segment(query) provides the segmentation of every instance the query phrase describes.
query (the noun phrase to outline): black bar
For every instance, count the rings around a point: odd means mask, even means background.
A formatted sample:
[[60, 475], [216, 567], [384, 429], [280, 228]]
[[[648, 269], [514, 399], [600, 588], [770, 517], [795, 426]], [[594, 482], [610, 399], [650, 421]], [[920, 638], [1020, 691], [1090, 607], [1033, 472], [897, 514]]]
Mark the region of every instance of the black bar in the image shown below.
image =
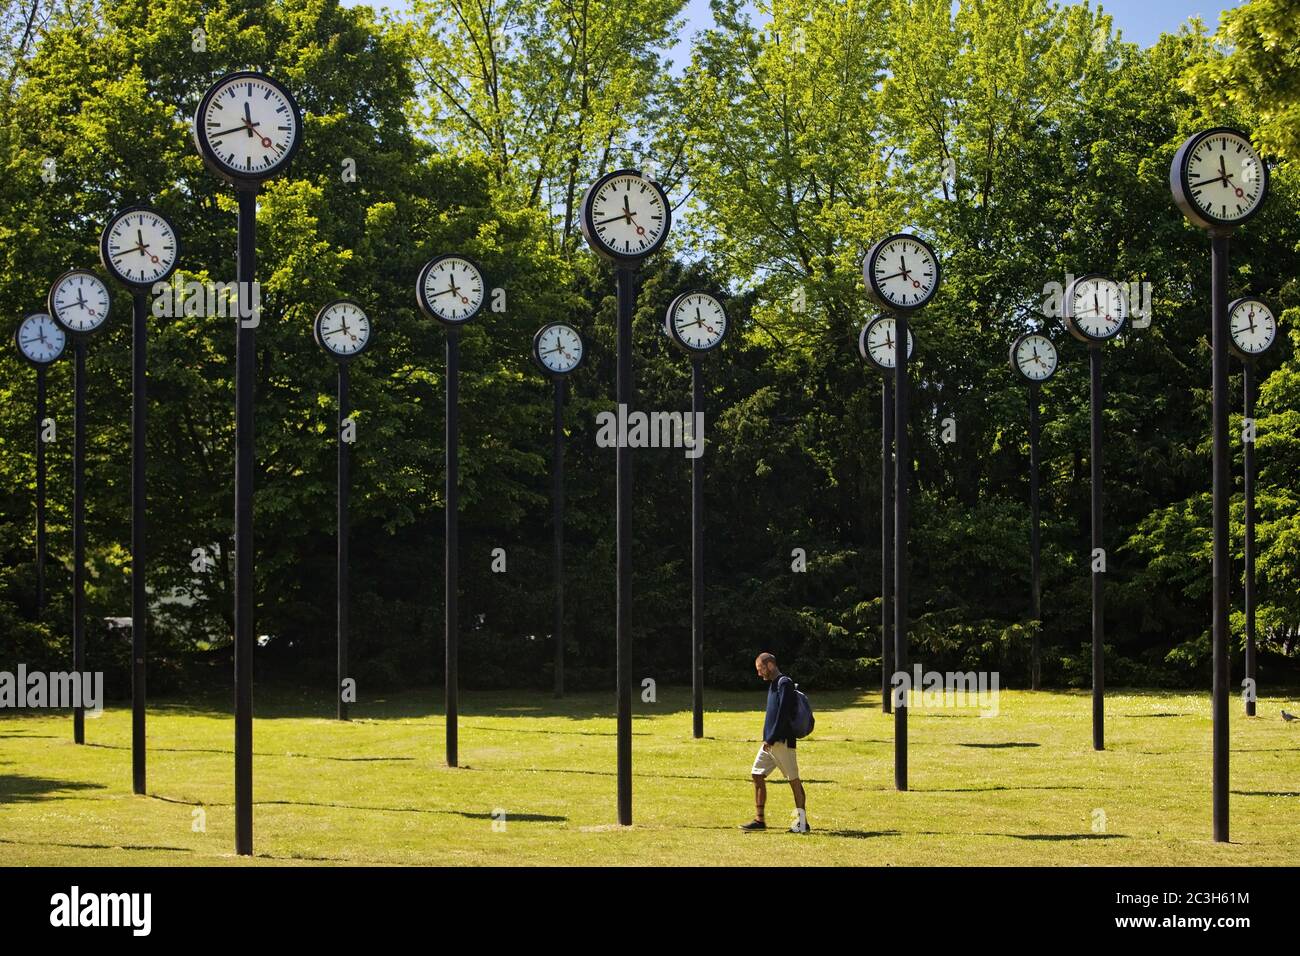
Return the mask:
[[[704, 574], [704, 546], [703, 523], [704, 505], [703, 430], [694, 436], [696, 456], [692, 462], [692, 614], [693, 735], [697, 740], [704, 737], [704, 675], [703, 652]], [[703, 420], [704, 394], [702, 363], [697, 356], [692, 362], [692, 428]]]
[[148, 297], [143, 291], [133, 294], [132, 392], [132, 520], [131, 541], [132, 563], [132, 753], [133, 793], [146, 794], [146, 722], [147, 596], [146, 516], [147, 400], [146, 361]]
[[1039, 385], [1031, 382], [1028, 389], [1029, 401], [1030, 478], [1031, 521], [1031, 618], [1035, 625], [1031, 643], [1031, 690], [1039, 690], [1041, 685], [1041, 646], [1040, 641], [1041, 619], [1040, 542], [1040, 505], [1039, 482], [1040, 469], [1039, 448]]
[[894, 441], [894, 404], [892, 383], [887, 376], [882, 379], [881, 507], [882, 593], [882, 711], [887, 714], [892, 713], [892, 678], [895, 671], [895, 650], [893, 640], [893, 555], [894, 539], [893, 491], [894, 473], [893, 449]]
[[[630, 561], [632, 485], [630, 450], [625, 442], [619, 442], [616, 451], [616, 710], [617, 736], [617, 795], [618, 823], [626, 826], [632, 824], [632, 723], [631, 652], [628, 615], [631, 602], [631, 565]], [[630, 414], [633, 397], [632, 324], [635, 300], [635, 269], [620, 266], [616, 271], [618, 311], [616, 396], [618, 404]]]
[[[85, 398], [87, 341], [82, 337], [74, 344], [74, 437], [73, 460], [73, 542], [74, 560], [73, 603], [73, 671], [80, 674], [84, 671], [85, 655], [85, 506], [84, 487], [86, 404]], [[84, 707], [76, 706], [73, 715], [75, 744], [85, 744]]]
[[349, 397], [349, 370], [346, 362], [340, 362], [338, 368], [338, 450], [337, 473], [337, 633], [337, 719], [348, 720], [348, 704], [344, 697], [344, 682], [348, 676], [349, 578], [349, 520], [350, 481], [349, 474], [350, 452], [348, 443], [344, 441], [345, 422], [350, 412]]
[[[909, 334], [907, 316], [900, 312], [896, 317], [895, 350], [895, 429], [894, 562], [895, 584], [894, 622], [895, 670], [906, 673], [908, 667], [907, 624], [908, 592], [907, 542], [908, 534], [908, 508], [911, 455], [908, 437], [908, 348]], [[895, 744], [895, 787], [901, 791], [908, 790], [908, 745], [907, 726], [908, 700], [905, 693], [894, 706]]]
[[38, 618], [42, 617], [46, 602], [45, 587], [46, 536], [46, 474], [45, 443], [43, 439], [43, 424], [46, 413], [46, 366], [39, 366], [36, 371], [36, 574], [36, 605]]
[[1229, 480], [1228, 391], [1228, 361], [1227, 276], [1228, 240], [1226, 235], [1212, 235], [1212, 291], [1213, 503], [1213, 680], [1212, 684], [1213, 750], [1212, 790], [1214, 841], [1229, 842], [1229, 714], [1228, 710], [1229, 678], [1228, 633], [1230, 556], [1228, 529], [1230, 486]]
[[554, 697], [563, 697], [564, 689], [564, 596], [563, 547], [564, 481], [563, 477], [564, 455], [563, 406], [565, 401], [566, 381], [563, 376], [554, 376], [553, 452], [552, 457], [554, 554], [553, 561], [554, 583]]
[[445, 687], [446, 709], [446, 762], [449, 767], [458, 767], [458, 480], [458, 388], [459, 366], [459, 329], [448, 327], [446, 343], [446, 422], [445, 445], [446, 450], [445, 571]]
[[[237, 855], [253, 855], [253, 796], [252, 792], [253, 720], [254, 589], [253, 520], [255, 451], [254, 408], [256, 370], [256, 329], [241, 308], [236, 333], [235, 519], [234, 536], [235, 561], [234, 644], [235, 720], [235, 839]], [[255, 280], [256, 214], [257, 187], [238, 190], [237, 280], [243, 305], [252, 304], [252, 285]]]
[[[1254, 434], [1250, 441], [1243, 442], [1244, 502], [1244, 609], [1246, 636], [1245, 661], [1245, 676], [1250, 682], [1251, 693], [1247, 695], [1245, 713], [1252, 717], [1256, 715], [1257, 678], [1256, 671], [1255, 570], [1255, 491]], [[1253, 364], [1248, 361], [1243, 364], [1243, 417], [1248, 421], [1252, 421], [1254, 416], [1253, 373]]]
[[1104, 398], [1101, 375], [1102, 345], [1096, 344], [1090, 346], [1091, 446], [1090, 455], [1091, 481], [1091, 540], [1092, 652], [1092, 717], [1094, 749], [1099, 751], [1104, 749], [1104, 573], [1096, 569], [1098, 549], [1103, 549], [1102, 407]]

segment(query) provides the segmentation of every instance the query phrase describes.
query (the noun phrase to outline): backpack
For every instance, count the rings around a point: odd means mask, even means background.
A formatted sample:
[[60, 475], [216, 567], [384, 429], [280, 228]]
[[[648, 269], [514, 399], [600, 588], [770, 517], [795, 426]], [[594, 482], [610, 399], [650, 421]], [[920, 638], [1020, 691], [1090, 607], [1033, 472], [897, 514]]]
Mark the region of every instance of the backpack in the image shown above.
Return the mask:
[[815, 720], [811, 704], [807, 696], [798, 689], [799, 684], [794, 684], [795, 702], [795, 711], [791, 719], [791, 730], [796, 738], [803, 738], [808, 736], [813, 732], [815, 725]]

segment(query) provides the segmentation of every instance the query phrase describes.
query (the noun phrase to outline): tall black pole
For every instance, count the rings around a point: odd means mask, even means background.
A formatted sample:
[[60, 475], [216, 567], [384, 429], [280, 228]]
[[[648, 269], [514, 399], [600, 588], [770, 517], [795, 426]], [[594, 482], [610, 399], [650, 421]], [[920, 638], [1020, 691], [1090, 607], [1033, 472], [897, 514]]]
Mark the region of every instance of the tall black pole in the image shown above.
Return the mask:
[[458, 501], [458, 388], [459, 366], [459, 328], [448, 328], [446, 343], [446, 423], [445, 446], [446, 450], [445, 579], [445, 687], [446, 709], [446, 760], [449, 767], [458, 767]]
[[[1246, 636], [1245, 661], [1245, 676], [1249, 681], [1250, 692], [1246, 700], [1246, 715], [1256, 716], [1256, 639], [1255, 616], [1255, 488], [1254, 437], [1252, 424], [1251, 440], [1243, 442], [1244, 496], [1244, 610]], [[1243, 417], [1253, 424], [1254, 412], [1253, 375], [1253, 363], [1248, 361], [1243, 364]]]
[[562, 376], [554, 376], [554, 383], [553, 450], [552, 454], [554, 563], [554, 695], [558, 698], [564, 695], [564, 580], [563, 545], [564, 483], [563, 474], [564, 456], [563, 408], [566, 390], [566, 379]]
[[1039, 385], [1031, 382], [1028, 389], [1029, 405], [1031, 531], [1031, 615], [1035, 624], [1031, 645], [1031, 689], [1040, 690], [1041, 674], [1041, 647], [1040, 643], [1041, 615], [1040, 551], [1040, 506], [1039, 483], [1040, 466], [1039, 453]]
[[[908, 532], [908, 505], [911, 455], [908, 438], [908, 349], [909, 333], [907, 315], [901, 312], [896, 315], [895, 352], [895, 434], [894, 557], [895, 591], [894, 618], [895, 670], [906, 673], [908, 666], [907, 626], [908, 586], [907, 542]], [[894, 706], [895, 742], [895, 786], [900, 791], [908, 790], [908, 749], [907, 726], [908, 700], [905, 693]]]
[[1212, 799], [1214, 840], [1226, 843], [1229, 839], [1228, 813], [1229, 731], [1228, 695], [1229, 669], [1228, 647], [1229, 579], [1231, 568], [1229, 559], [1228, 518], [1229, 506], [1228, 365], [1227, 273], [1228, 241], [1226, 234], [1212, 233], [1212, 366], [1213, 436], [1213, 675], [1212, 689], [1213, 745]]
[[[87, 344], [84, 338], [74, 342], [74, 437], [73, 460], [73, 540], [74, 562], [73, 601], [73, 671], [79, 674], [84, 671], [85, 655], [85, 526], [84, 472], [86, 416], [86, 360]], [[84, 708], [79, 706], [74, 709], [74, 742], [81, 745], [85, 743]]]
[[[692, 463], [692, 656], [693, 692], [693, 737], [699, 739], [704, 737], [704, 675], [703, 652], [704, 578], [704, 540], [703, 527], [704, 501], [703, 432], [694, 436], [697, 454]], [[692, 421], [697, 424], [703, 422], [704, 406], [704, 394], [702, 362], [698, 356], [692, 359]]]
[[[632, 825], [632, 727], [631, 646], [628, 620], [631, 603], [631, 530], [632, 480], [630, 450], [626, 442], [618, 442], [616, 450], [616, 667], [617, 785], [618, 822], [624, 826]], [[632, 325], [635, 295], [635, 269], [620, 265], [616, 270], [617, 300], [618, 306], [616, 395], [618, 404], [630, 414], [633, 398]]]
[[36, 602], [38, 618], [44, 615], [45, 600], [46, 523], [45, 519], [46, 499], [46, 475], [45, 444], [43, 434], [46, 411], [46, 369], [43, 365], [36, 368], [36, 411], [35, 415], [36, 435]]
[[146, 435], [147, 401], [146, 358], [148, 294], [138, 290], [133, 295], [132, 388], [132, 520], [131, 541], [132, 563], [132, 746], [133, 792], [140, 795], [146, 793], [146, 667], [148, 610], [146, 587]]
[[[236, 854], [251, 855], [253, 851], [253, 802], [252, 795], [254, 604], [253, 520], [255, 451], [254, 446], [254, 404], [256, 369], [256, 331], [251, 315], [244, 315], [242, 306], [236, 332], [235, 515], [235, 614], [234, 669], [235, 695], [235, 808]], [[243, 305], [254, 302], [257, 187], [241, 187], [237, 192], [238, 204], [237, 279]]]
[[350, 498], [349, 457], [349, 445], [344, 439], [345, 423], [350, 412], [349, 397], [349, 370], [346, 361], [338, 364], [338, 434], [337, 487], [337, 667], [338, 676], [336, 692], [338, 697], [337, 719], [348, 720], [348, 703], [345, 699], [344, 683], [348, 676], [349, 580], [349, 502]]
[[1102, 345], [1094, 344], [1089, 347], [1091, 411], [1091, 443], [1090, 458], [1091, 480], [1091, 544], [1092, 648], [1092, 717], [1094, 750], [1104, 750], [1104, 572], [1099, 569], [1099, 549], [1104, 556], [1103, 530], [1102, 406], [1104, 399], [1101, 375]]
[[895, 650], [893, 642], [893, 582], [894, 567], [893, 558], [894, 536], [893, 491], [894, 477], [893, 449], [894, 441], [894, 408], [893, 385], [887, 376], [882, 379], [881, 454], [881, 468], [882, 632], [882, 713], [892, 713], [892, 678], [895, 671]]

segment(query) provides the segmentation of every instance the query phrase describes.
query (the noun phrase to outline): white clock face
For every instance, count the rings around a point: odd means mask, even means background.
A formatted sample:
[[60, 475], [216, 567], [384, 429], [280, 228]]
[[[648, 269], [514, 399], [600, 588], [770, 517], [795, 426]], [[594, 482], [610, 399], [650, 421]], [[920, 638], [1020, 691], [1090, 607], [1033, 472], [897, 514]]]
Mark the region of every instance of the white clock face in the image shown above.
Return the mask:
[[689, 348], [700, 351], [707, 351], [720, 343], [727, 330], [727, 317], [722, 305], [714, 296], [704, 293], [691, 293], [676, 301], [670, 320], [678, 340]]
[[57, 280], [51, 290], [49, 305], [51, 314], [66, 330], [77, 333], [90, 333], [99, 328], [108, 317], [110, 305], [110, 295], [106, 285], [99, 277], [91, 273], [78, 270], [66, 274]]
[[888, 305], [907, 309], [919, 307], [929, 300], [937, 289], [939, 270], [934, 254], [926, 245], [908, 236], [898, 236], [887, 241], [875, 251], [874, 258], [869, 259], [867, 281], [878, 297]]
[[422, 302], [429, 313], [446, 322], [459, 324], [475, 316], [484, 302], [485, 284], [481, 272], [471, 261], [458, 256], [444, 256], [432, 261], [426, 268], [422, 276], [420, 292]]
[[1185, 158], [1187, 192], [1195, 206], [1210, 218], [1223, 222], [1234, 222], [1248, 218], [1264, 198], [1264, 174], [1261, 160], [1247, 138], [1234, 132], [1214, 132], [1199, 141]]
[[1232, 341], [1239, 351], [1247, 355], [1259, 355], [1270, 347], [1275, 339], [1277, 331], [1277, 322], [1271, 310], [1265, 305], [1257, 300], [1247, 299], [1236, 306], [1229, 315], [1229, 325]]
[[318, 319], [318, 338], [323, 347], [334, 355], [343, 357], [355, 355], [364, 349], [371, 337], [371, 323], [365, 312], [354, 303], [345, 301], [331, 304], [324, 309]]
[[[895, 319], [891, 317], [883, 317], [872, 322], [865, 326], [860, 336], [859, 344], [862, 355], [881, 368], [894, 368], [897, 360], [896, 351], [897, 332]], [[908, 353], [909, 360], [914, 353], [914, 340], [909, 327], [908, 334]]]
[[1118, 333], [1127, 316], [1128, 298], [1123, 286], [1113, 280], [1103, 277], [1085, 277], [1073, 283], [1070, 302], [1071, 310], [1070, 317], [1075, 327], [1086, 337], [1093, 340], [1105, 340]]
[[289, 159], [298, 134], [298, 116], [293, 104], [278, 85], [264, 77], [244, 75], [221, 81], [209, 94], [204, 108], [195, 121], [200, 124], [198, 133], [208, 145], [219, 165], [237, 176], [259, 178], [271, 175]]
[[595, 240], [616, 257], [634, 258], [649, 254], [655, 250], [666, 235], [670, 213], [663, 195], [651, 180], [630, 172], [614, 176], [600, 184], [591, 198], [589, 214], [590, 231]]
[[1022, 375], [1032, 381], [1044, 381], [1052, 375], [1057, 367], [1058, 360], [1057, 351], [1051, 340], [1042, 335], [1035, 334], [1023, 337], [1015, 349], [1015, 362]]
[[570, 326], [562, 324], [547, 326], [541, 333], [537, 342], [537, 357], [545, 368], [551, 372], [559, 374], [566, 374], [572, 371], [580, 364], [583, 354], [583, 344], [580, 334]]
[[125, 283], [137, 285], [150, 285], [169, 275], [176, 262], [178, 244], [175, 232], [168, 220], [153, 210], [129, 210], [111, 221], [105, 233], [101, 249], [106, 267]]
[[51, 363], [61, 355], [66, 343], [66, 336], [63, 330], [49, 314], [37, 313], [25, 317], [20, 324], [17, 334], [17, 344], [23, 355], [31, 362], [42, 365]]

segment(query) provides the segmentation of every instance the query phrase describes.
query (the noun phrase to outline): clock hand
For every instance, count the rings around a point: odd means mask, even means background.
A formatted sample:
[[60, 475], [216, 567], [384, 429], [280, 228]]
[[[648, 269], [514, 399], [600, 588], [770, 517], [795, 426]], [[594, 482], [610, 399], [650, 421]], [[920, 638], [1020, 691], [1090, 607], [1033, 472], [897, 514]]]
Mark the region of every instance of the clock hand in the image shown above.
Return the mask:
[[905, 272], [899, 272], [882, 278], [878, 277], [877, 281], [881, 282], [885, 282], [891, 279], [905, 276]]

